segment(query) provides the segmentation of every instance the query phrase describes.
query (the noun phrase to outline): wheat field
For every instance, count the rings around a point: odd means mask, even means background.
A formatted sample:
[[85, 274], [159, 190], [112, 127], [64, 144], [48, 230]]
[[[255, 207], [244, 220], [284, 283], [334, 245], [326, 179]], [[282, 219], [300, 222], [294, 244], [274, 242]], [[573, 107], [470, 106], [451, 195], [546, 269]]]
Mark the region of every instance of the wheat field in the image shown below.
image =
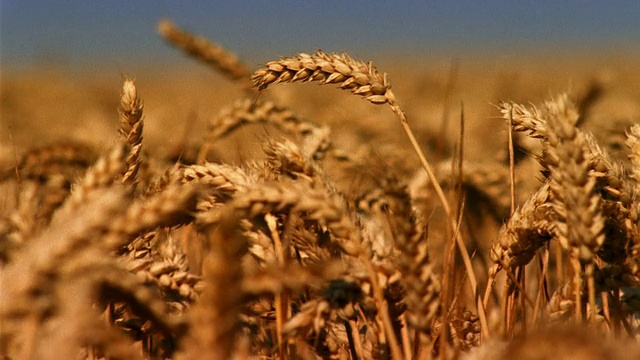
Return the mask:
[[350, 54], [308, 49], [254, 67], [244, 62], [228, 48], [183, 30], [167, 19], [156, 28], [169, 45], [197, 62], [175, 72], [78, 76], [54, 68], [2, 73], [0, 155], [0, 357], [8, 359], [620, 359], [640, 359], [640, 118], [640, 71], [636, 52], [614, 57], [561, 54], [502, 58], [478, 57], [474, 63], [452, 59], [425, 63], [412, 58], [393, 59], [360, 59]]

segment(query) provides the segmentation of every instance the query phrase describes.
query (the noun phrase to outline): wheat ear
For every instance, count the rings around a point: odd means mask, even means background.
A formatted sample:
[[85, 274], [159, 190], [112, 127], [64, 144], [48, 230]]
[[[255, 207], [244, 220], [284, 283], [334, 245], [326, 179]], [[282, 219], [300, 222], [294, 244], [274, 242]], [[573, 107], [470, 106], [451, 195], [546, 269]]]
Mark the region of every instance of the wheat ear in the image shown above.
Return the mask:
[[143, 119], [143, 104], [138, 96], [136, 87], [133, 80], [127, 78], [123, 84], [119, 110], [120, 118], [120, 125], [118, 132], [121, 137], [128, 146], [128, 153], [126, 156], [126, 168], [121, 178], [122, 183], [135, 186], [138, 181], [136, 177], [140, 167], [141, 159], [142, 133], [144, 124]]
[[239, 80], [248, 77], [250, 72], [244, 64], [240, 61], [236, 55], [230, 52], [218, 44], [213, 43], [202, 37], [194, 35], [182, 30], [175, 25], [168, 19], [163, 19], [158, 23], [157, 28], [158, 32], [169, 42], [191, 56], [213, 67], [232, 80]]
[[546, 139], [548, 136], [550, 131], [549, 129], [543, 113], [535, 107], [529, 109], [522, 105], [509, 102], [501, 102], [499, 105], [499, 109], [503, 116], [507, 120], [511, 120], [513, 130], [519, 132], [525, 132], [530, 138]]
[[584, 135], [576, 129], [575, 125], [578, 118], [577, 112], [566, 96], [559, 97], [556, 101], [549, 105], [548, 124], [550, 132], [545, 145], [545, 161], [548, 165], [551, 173], [551, 180], [550, 187], [554, 196], [553, 207], [559, 218], [556, 224], [556, 235], [564, 249], [568, 251], [574, 264], [576, 287], [576, 320], [580, 322], [581, 314], [581, 306], [580, 295], [582, 271], [578, 263], [586, 264], [588, 280], [589, 298], [591, 309], [591, 319], [595, 320], [595, 285], [594, 280], [595, 254], [601, 247], [605, 238], [603, 233], [604, 221], [598, 207], [600, 197], [595, 193], [596, 178], [589, 176], [590, 164], [588, 160], [589, 149]]
[[505, 267], [509, 268], [526, 265], [530, 262], [536, 251], [552, 238], [554, 221], [553, 220], [553, 212], [549, 198], [549, 183], [547, 182], [520, 207], [514, 213], [508, 221], [501, 229], [497, 241], [492, 245], [491, 256], [494, 261], [500, 267]]

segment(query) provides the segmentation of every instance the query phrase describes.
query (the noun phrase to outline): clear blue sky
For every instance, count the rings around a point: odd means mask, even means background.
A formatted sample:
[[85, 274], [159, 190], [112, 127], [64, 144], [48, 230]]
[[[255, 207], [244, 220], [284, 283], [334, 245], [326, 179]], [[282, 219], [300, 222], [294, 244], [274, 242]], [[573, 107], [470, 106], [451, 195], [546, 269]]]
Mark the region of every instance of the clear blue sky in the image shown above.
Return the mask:
[[356, 55], [372, 55], [393, 51], [448, 54], [478, 50], [505, 51], [541, 47], [593, 49], [616, 47], [640, 48], [640, 1], [472, 1], [375, 1], [347, 0], [250, 1], [110, 0], [99, 1], [27, 0], [0, 0], [0, 60], [2, 65], [41, 63], [50, 60], [76, 64], [111, 61], [121, 63], [152, 61], [162, 58], [175, 59], [181, 55], [168, 48], [155, 33], [155, 24], [161, 17], [170, 17], [180, 26], [198, 33], [224, 45], [254, 64], [280, 56], [313, 51], [318, 48], [329, 51], [347, 51]]

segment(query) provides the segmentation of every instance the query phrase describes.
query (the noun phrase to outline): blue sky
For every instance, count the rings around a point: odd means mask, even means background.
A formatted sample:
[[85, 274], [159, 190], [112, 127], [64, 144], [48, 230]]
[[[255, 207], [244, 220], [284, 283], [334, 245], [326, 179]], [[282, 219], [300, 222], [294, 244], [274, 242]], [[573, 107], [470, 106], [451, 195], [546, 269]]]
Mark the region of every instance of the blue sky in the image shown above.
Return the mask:
[[81, 64], [116, 62], [123, 64], [176, 59], [181, 55], [168, 48], [155, 33], [155, 24], [161, 17], [169, 17], [182, 27], [201, 34], [226, 46], [251, 63], [259, 63], [279, 56], [312, 51], [318, 48], [328, 51], [347, 51], [358, 56], [368, 57], [393, 52], [451, 55], [480, 50], [486, 52], [506, 52], [523, 49], [562, 48], [596, 49], [618, 47], [640, 48], [640, 1], [471, 1], [330, 1], [230, 1], [112, 0], [108, 1], [18, 0], [0, 0], [0, 60], [2, 65], [35, 64], [52, 60], [64, 63]]

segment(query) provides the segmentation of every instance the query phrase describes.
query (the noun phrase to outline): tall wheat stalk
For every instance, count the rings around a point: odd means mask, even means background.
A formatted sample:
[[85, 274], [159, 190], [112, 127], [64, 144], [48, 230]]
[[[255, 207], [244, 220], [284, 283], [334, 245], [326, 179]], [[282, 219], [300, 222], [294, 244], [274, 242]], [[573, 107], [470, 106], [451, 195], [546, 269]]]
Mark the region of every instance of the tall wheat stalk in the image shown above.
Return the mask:
[[463, 240], [457, 229], [458, 227], [447, 198], [443, 191], [433, 170], [423, 153], [409, 125], [408, 119], [402, 110], [391, 87], [387, 74], [382, 74], [375, 68], [371, 62], [367, 63], [354, 59], [346, 54], [327, 53], [319, 51], [313, 55], [302, 53], [293, 57], [287, 57], [267, 63], [265, 67], [254, 72], [252, 76], [254, 87], [261, 91], [276, 83], [305, 82], [315, 81], [324, 84], [338, 84], [341, 89], [350, 91], [356, 95], [362, 96], [373, 104], [388, 104], [399, 119], [402, 127], [428, 176], [445, 212], [464, 262], [473, 296], [480, 312], [484, 312], [483, 306], [477, 290], [477, 281], [470, 257]]

